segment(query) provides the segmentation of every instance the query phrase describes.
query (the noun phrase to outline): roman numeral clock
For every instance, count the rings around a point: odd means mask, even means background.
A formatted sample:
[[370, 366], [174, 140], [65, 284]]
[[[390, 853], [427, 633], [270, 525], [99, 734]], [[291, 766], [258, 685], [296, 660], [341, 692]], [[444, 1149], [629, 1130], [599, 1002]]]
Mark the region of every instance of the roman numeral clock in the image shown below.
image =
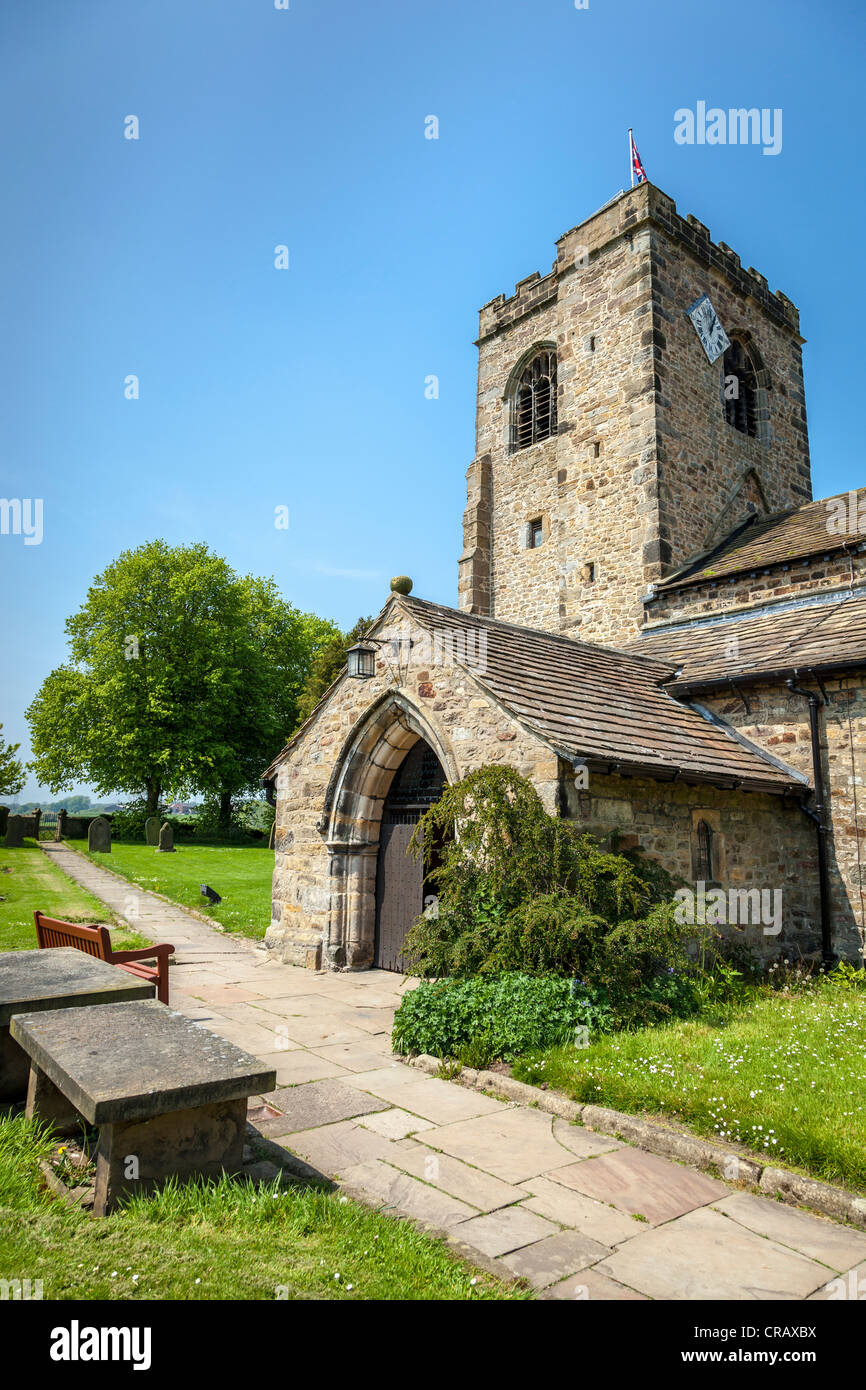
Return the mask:
[[710, 363], [717, 361], [730, 345], [730, 341], [707, 294], [703, 294], [685, 311], [693, 325]]

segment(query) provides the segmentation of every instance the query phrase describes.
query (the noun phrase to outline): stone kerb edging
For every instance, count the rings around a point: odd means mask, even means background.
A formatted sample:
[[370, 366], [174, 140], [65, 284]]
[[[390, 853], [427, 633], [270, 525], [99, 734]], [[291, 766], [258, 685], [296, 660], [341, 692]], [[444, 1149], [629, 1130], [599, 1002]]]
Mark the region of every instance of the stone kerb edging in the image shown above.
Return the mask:
[[[703, 1169], [716, 1170], [723, 1179], [751, 1187], [791, 1205], [807, 1207], [823, 1215], [866, 1229], [866, 1198], [838, 1187], [785, 1170], [762, 1164], [760, 1157], [735, 1146], [725, 1147], [663, 1124], [592, 1104], [575, 1102], [560, 1093], [543, 1090], [499, 1073], [464, 1068], [453, 1079], [470, 1088], [490, 1092], [512, 1101], [580, 1124], [586, 1128], [619, 1137], [642, 1149]], [[427, 1053], [402, 1060], [432, 1075], [439, 1071], [440, 1061]], [[729, 1176], [734, 1159], [736, 1163], [736, 1179]]]

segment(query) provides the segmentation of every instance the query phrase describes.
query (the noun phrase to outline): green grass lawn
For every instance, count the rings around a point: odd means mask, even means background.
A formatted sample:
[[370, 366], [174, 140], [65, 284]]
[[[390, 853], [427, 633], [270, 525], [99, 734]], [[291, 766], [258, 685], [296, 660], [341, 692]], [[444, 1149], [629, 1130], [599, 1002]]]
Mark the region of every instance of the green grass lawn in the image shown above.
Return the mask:
[[563, 1091], [576, 1100], [607, 1105], [627, 1112], [656, 1112], [679, 1118], [703, 1135], [744, 1144], [784, 1166], [802, 1169], [818, 1178], [866, 1190], [866, 994], [826, 981], [803, 994], [759, 992], [715, 1023], [700, 1019], [608, 1037], [586, 1048], [563, 1047], [518, 1061], [513, 1072], [522, 1080]]
[[39, 909], [50, 916], [77, 923], [109, 925], [112, 930], [112, 945], [117, 949], [131, 949], [148, 944], [146, 939], [118, 924], [110, 909], [69, 878], [37, 848], [35, 840], [27, 840], [21, 849], [8, 849], [0, 844], [0, 951], [37, 948], [33, 912]]
[[[274, 853], [265, 846], [212, 847], [178, 843], [174, 854], [161, 854], [147, 844], [113, 842], [110, 855], [89, 854], [93, 862], [125, 877], [139, 886], [162, 894], [181, 906], [194, 908], [220, 924], [225, 931], [259, 939], [263, 938], [270, 920]], [[199, 891], [203, 882], [208, 884], [224, 898], [219, 905], [211, 906]], [[73, 847], [87, 855], [87, 841], [70, 840]]]
[[290, 1299], [379, 1300], [526, 1299], [530, 1294], [462, 1264], [438, 1241], [405, 1222], [369, 1210], [326, 1190], [302, 1187], [256, 1186], [231, 1179], [168, 1188], [149, 1198], [140, 1198], [108, 1217], [95, 1220], [47, 1193], [40, 1184], [37, 1161], [51, 1147], [29, 1121], [0, 1119], [0, 1277], [43, 1281], [43, 1299], [222, 1300]]

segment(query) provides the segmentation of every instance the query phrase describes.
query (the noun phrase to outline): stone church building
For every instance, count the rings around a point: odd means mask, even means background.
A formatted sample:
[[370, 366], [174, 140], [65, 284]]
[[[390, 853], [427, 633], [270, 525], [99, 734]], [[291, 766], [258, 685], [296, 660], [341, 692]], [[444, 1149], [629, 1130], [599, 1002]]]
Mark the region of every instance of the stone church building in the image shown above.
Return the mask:
[[[457, 610], [394, 591], [344, 672], [265, 774], [276, 803], [273, 915], [265, 943], [280, 959], [317, 969], [399, 968], [402, 938], [428, 897], [424, 865], [405, 853], [414, 824], [442, 787], [484, 764], [506, 764], [530, 778], [547, 806], [607, 842], [643, 850], [699, 892], [719, 891], [731, 905], [726, 927], [761, 957], [861, 958], [866, 934], [866, 490], [815, 503], [812, 492], [798, 313], [794, 304], [652, 184], [626, 191], [560, 239], [551, 273], [530, 276], [480, 310], [476, 454], [469, 471]], [[757, 909], [769, 900], [782, 906], [772, 921]]]

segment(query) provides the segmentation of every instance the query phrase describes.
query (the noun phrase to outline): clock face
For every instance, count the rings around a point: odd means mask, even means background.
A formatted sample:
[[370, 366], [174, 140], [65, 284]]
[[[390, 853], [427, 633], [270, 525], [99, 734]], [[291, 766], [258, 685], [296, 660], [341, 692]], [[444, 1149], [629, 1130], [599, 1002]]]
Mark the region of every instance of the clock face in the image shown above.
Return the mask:
[[730, 342], [722, 326], [708, 295], [704, 293], [686, 312], [692, 322], [710, 363], [714, 363], [729, 346]]

